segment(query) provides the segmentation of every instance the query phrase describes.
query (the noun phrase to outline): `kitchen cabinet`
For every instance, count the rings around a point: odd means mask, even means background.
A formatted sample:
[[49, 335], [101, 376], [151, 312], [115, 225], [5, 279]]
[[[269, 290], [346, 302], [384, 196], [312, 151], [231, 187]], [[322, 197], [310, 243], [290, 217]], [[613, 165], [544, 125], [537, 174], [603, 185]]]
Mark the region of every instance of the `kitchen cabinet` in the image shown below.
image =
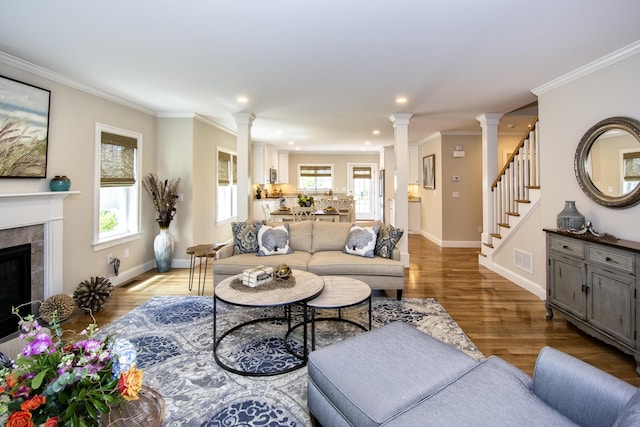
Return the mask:
[[409, 214], [408, 221], [409, 221], [408, 228], [409, 228], [408, 233], [413, 234], [421, 234], [421, 201], [408, 201]]
[[640, 320], [637, 296], [640, 261], [640, 243], [611, 238], [602, 239], [553, 230], [545, 230], [547, 234], [547, 318], [552, 319], [554, 310], [563, 314], [569, 322], [585, 332], [634, 356], [637, 365], [636, 372], [640, 375], [640, 341], [637, 332]]
[[408, 184], [420, 184], [420, 171], [422, 164], [422, 160], [419, 156], [419, 146], [410, 146], [408, 152], [409, 150], [409, 171]]
[[285, 184], [289, 183], [289, 152], [278, 152], [277, 159], [278, 157], [277, 171], [278, 169], [278, 183], [282, 183]]
[[270, 171], [273, 161], [273, 149], [271, 145], [262, 143], [253, 143], [253, 180], [255, 184], [265, 184], [269, 183]]

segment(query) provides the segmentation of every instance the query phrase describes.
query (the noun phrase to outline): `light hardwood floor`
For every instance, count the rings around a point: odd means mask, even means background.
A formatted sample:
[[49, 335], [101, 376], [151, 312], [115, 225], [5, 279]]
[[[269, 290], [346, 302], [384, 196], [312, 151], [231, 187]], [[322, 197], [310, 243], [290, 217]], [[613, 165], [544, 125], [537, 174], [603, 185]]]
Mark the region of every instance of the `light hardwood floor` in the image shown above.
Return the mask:
[[[484, 354], [500, 356], [531, 375], [538, 352], [546, 344], [575, 356], [636, 386], [640, 386], [640, 378], [635, 372], [635, 363], [632, 357], [583, 333], [567, 323], [558, 313], [551, 322], [545, 319], [546, 312], [543, 301], [509, 281], [478, 264], [476, 249], [441, 248], [420, 235], [409, 235], [409, 246], [411, 264], [405, 279], [404, 297], [429, 297], [437, 299]], [[188, 269], [174, 269], [170, 272], [161, 274], [153, 270], [146, 272], [127, 284], [116, 288], [112, 298], [95, 317], [100, 326], [118, 318], [155, 295], [188, 295]], [[75, 314], [64, 324], [65, 329], [80, 331], [92, 319], [77, 309]], [[212, 295], [212, 284], [209, 276], [206, 295]]]

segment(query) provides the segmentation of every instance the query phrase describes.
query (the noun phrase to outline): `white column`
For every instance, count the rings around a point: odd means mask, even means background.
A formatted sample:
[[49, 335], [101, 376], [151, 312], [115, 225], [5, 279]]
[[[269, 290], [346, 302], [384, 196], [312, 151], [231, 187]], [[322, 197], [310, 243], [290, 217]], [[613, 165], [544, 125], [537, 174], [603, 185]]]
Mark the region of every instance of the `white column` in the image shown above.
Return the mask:
[[500, 119], [504, 114], [485, 114], [475, 117], [480, 123], [482, 130], [482, 189], [483, 195], [482, 199], [483, 203], [483, 231], [481, 237], [481, 242], [489, 244], [492, 240], [490, 234], [494, 226], [494, 206], [491, 187], [498, 173], [498, 127]]
[[[394, 128], [395, 176], [397, 185], [395, 193], [395, 222], [396, 226], [405, 230], [403, 238], [399, 241], [399, 247], [401, 255], [401, 261], [405, 267], [409, 268], [408, 237], [408, 176], [409, 172], [408, 129], [410, 120], [413, 114], [393, 114], [389, 118], [393, 124]], [[387, 179], [394, 178], [388, 175]]]
[[251, 113], [242, 112], [234, 114], [237, 126], [237, 189], [238, 196], [237, 217], [237, 221], [244, 221], [250, 218], [252, 198], [251, 196], [252, 174], [251, 126], [256, 117]]

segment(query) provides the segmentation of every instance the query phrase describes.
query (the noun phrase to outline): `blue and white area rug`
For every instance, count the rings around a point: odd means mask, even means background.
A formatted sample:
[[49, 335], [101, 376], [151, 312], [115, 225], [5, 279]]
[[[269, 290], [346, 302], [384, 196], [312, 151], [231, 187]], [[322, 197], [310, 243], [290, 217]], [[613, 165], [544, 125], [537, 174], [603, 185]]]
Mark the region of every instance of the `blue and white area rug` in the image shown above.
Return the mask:
[[[306, 402], [307, 382], [307, 367], [286, 374], [264, 377], [246, 377], [230, 373], [218, 366], [213, 358], [213, 302], [211, 297], [190, 296], [172, 297], [155, 297], [116, 321], [102, 328], [102, 334], [112, 333], [131, 340], [138, 349], [138, 367], [144, 370], [144, 384], [155, 389], [164, 397], [166, 408], [164, 426], [270, 426], [311, 426]], [[373, 329], [393, 321], [402, 321], [415, 325], [421, 330], [464, 351], [479, 361], [485, 358], [443, 308], [433, 299], [404, 298], [401, 302], [391, 298], [373, 297]], [[291, 356], [284, 346], [283, 338], [287, 325], [278, 322], [270, 323], [262, 322], [246, 328], [224, 340], [218, 354], [240, 363], [245, 368], [268, 370], [291, 362]], [[251, 309], [234, 307], [218, 303], [218, 334], [244, 321], [260, 317], [273, 317], [278, 309]], [[317, 349], [363, 331], [342, 322], [317, 322]], [[343, 316], [366, 325], [368, 319], [365, 305], [343, 310]], [[297, 337], [292, 334], [292, 348], [296, 348]]]

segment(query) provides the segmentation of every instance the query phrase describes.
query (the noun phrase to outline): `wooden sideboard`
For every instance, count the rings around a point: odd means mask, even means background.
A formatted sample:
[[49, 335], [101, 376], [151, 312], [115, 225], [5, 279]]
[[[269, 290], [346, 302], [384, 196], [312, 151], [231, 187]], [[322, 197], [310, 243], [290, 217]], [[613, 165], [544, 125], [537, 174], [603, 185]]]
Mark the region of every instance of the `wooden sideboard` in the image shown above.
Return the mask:
[[637, 333], [640, 325], [639, 305], [637, 301], [640, 273], [640, 243], [608, 237], [604, 238], [597, 238], [590, 235], [579, 235], [557, 230], [545, 229], [546, 235], [547, 271], [547, 319], [553, 319], [553, 309], [563, 314], [567, 320], [583, 331], [634, 356], [637, 365], [636, 371], [640, 376], [640, 338]]

